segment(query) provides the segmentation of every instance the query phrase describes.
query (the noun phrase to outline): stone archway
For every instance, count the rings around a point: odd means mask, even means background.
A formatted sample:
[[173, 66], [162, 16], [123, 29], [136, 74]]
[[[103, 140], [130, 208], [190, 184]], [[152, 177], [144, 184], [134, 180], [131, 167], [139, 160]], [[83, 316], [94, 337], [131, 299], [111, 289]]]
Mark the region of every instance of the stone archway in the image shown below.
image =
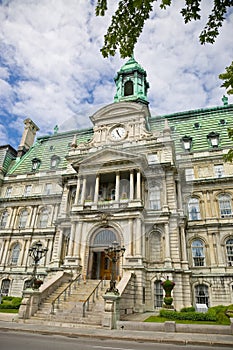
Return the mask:
[[102, 279], [109, 280], [111, 277], [111, 262], [105, 255], [104, 249], [108, 248], [115, 241], [120, 242], [119, 238], [112, 228], [102, 228], [94, 233], [91, 239], [89, 252], [88, 273], [88, 277], [92, 279]]

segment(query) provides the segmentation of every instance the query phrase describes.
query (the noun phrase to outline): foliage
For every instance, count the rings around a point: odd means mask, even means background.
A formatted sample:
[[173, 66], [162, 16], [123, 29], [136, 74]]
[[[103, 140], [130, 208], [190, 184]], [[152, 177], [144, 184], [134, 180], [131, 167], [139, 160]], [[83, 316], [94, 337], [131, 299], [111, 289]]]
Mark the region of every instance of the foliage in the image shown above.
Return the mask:
[[[225, 162], [232, 162], [233, 160], [233, 149], [230, 149], [227, 154], [223, 155], [223, 158]], [[228, 133], [229, 139], [230, 137], [233, 142], [233, 128], [228, 128]]]
[[229, 308], [233, 309], [233, 305], [227, 306], [220, 305], [213, 307], [209, 308], [207, 312], [206, 313], [196, 312], [192, 310], [196, 310], [192, 307], [187, 308], [183, 308], [180, 312], [163, 309], [160, 310], [160, 317], [166, 318], [168, 320], [176, 320], [174, 321], [180, 320], [201, 321], [208, 321], [215, 322], [218, 324], [228, 325], [230, 324], [229, 317], [227, 317], [226, 312]]
[[[112, 21], [104, 38], [104, 45], [101, 50], [103, 57], [114, 56], [118, 47], [122, 58], [128, 57], [132, 56], [135, 45], [143, 29], [145, 22], [149, 17], [153, 9], [153, 5], [158, 0], [119, 0], [117, 9], [115, 13], [112, 17]], [[212, 10], [209, 15], [207, 23], [199, 37], [201, 44], [214, 42], [219, 33], [219, 28], [221, 27], [225, 17], [224, 17], [229, 7], [233, 5], [232, 0], [212, 0], [213, 4]], [[181, 11], [185, 24], [193, 20], [199, 20], [201, 17], [201, 0], [185, 0], [185, 5]], [[98, 0], [96, 7], [96, 16], [104, 16], [108, 8], [108, 0]], [[165, 9], [172, 4], [172, 0], [160, 0], [160, 8]]]
[[213, 312], [202, 313], [200, 312], [179, 312], [162, 309], [160, 311], [160, 315], [161, 317], [165, 317], [170, 320], [183, 320], [202, 321], [213, 321], [213, 322], [217, 320], [216, 318], [216, 314]]
[[[224, 80], [224, 83], [220, 86], [223, 87], [224, 87], [229, 90], [227, 90], [227, 94], [229, 95], [233, 94], [233, 60], [231, 64], [231, 65], [225, 68], [226, 72], [219, 75], [219, 78], [222, 80]], [[232, 133], [233, 135], [233, 132]]]
[[2, 298], [2, 303], [0, 305], [0, 309], [19, 309], [20, 306], [22, 301], [22, 298], [19, 297], [5, 296], [3, 297]]
[[173, 299], [172, 297], [165, 297], [163, 298], [165, 305], [172, 305]]
[[185, 307], [180, 310], [182, 312], [195, 312], [195, 307], [191, 306], [189, 307]]

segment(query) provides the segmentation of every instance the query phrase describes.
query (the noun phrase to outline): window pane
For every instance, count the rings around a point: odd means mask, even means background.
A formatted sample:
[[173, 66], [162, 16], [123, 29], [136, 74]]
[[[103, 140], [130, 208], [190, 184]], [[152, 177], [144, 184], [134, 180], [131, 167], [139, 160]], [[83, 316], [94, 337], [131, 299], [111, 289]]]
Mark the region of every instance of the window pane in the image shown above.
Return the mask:
[[227, 260], [229, 265], [232, 266], [233, 266], [233, 237], [232, 239], [228, 239], [226, 243], [226, 244]]
[[192, 168], [187, 168], [189, 169], [185, 169], [185, 177], [186, 181], [190, 181], [194, 180], [194, 169]]
[[9, 215], [7, 211], [4, 211], [1, 215], [0, 223], [0, 227], [3, 228], [7, 227], [6, 226], [7, 221], [8, 217], [8, 215]]
[[198, 266], [204, 266], [205, 259], [204, 252], [204, 247], [203, 242], [199, 240], [196, 240], [192, 242], [192, 254], [193, 262], [194, 266], [200, 267]]
[[218, 198], [219, 202], [220, 214], [221, 217], [230, 216], [232, 214], [231, 203], [231, 199], [229, 195], [220, 195]]
[[199, 204], [199, 200], [196, 198], [190, 198], [188, 204], [188, 215], [190, 220], [199, 220], [201, 219], [200, 215]]
[[161, 285], [161, 281], [156, 281], [154, 284], [154, 307], [162, 307], [163, 303], [163, 289]]
[[17, 244], [13, 247], [11, 258], [11, 262], [10, 262], [11, 264], [16, 265], [18, 261], [20, 250], [20, 246], [21, 245]]
[[28, 212], [27, 210], [23, 210], [20, 215], [19, 222], [19, 227], [21, 228], [25, 228], [26, 226], [28, 216]]
[[220, 165], [216, 165], [214, 166], [215, 176], [219, 178], [224, 176], [224, 169], [222, 164]]
[[208, 288], [206, 285], [200, 284], [195, 287], [195, 295], [196, 303], [199, 304], [206, 304], [208, 307], [209, 303]]

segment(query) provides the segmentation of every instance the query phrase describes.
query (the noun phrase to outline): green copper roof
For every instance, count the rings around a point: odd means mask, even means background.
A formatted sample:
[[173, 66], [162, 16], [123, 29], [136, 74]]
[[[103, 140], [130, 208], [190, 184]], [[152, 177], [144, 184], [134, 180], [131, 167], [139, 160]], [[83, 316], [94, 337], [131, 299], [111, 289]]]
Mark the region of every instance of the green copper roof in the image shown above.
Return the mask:
[[146, 77], [147, 76], [146, 72], [136, 60], [132, 57], [125, 63], [117, 73], [116, 77], [114, 78], [116, 86], [116, 94], [114, 98], [114, 102], [125, 101], [132, 101], [141, 102], [148, 105], [147, 96], [147, 91], [149, 87], [149, 83], [147, 82]]
[[67, 165], [66, 157], [73, 141], [74, 135], [77, 135], [77, 145], [83, 142], [89, 141], [92, 138], [93, 132], [92, 128], [80, 131], [73, 131], [62, 133], [58, 133], [50, 136], [39, 137], [29, 151], [19, 160], [15, 160], [14, 164], [8, 174], [20, 174], [30, 172], [32, 172], [32, 160], [36, 158], [41, 162], [40, 166], [38, 170], [43, 172], [51, 170], [51, 157], [59, 157], [60, 159], [57, 169], [65, 169]]
[[135, 57], [132, 57], [123, 65], [118, 73], [118, 74], [123, 73], [137, 71], [139, 71], [145, 74], [146, 74], [146, 72], [142, 67], [134, 58]]
[[233, 147], [232, 142], [228, 136], [228, 128], [233, 126], [233, 105], [229, 105], [227, 106], [194, 110], [166, 115], [156, 117], [152, 117], [149, 121], [151, 130], [153, 131], [157, 130], [161, 131], [164, 126], [164, 120], [167, 119], [171, 130], [172, 139], [175, 140], [176, 153], [185, 152], [182, 146], [181, 137], [188, 136], [192, 138], [192, 145], [191, 152], [202, 151], [207, 150], [212, 148], [208, 141], [207, 136], [209, 133], [214, 132], [219, 134], [219, 147], [222, 148]]

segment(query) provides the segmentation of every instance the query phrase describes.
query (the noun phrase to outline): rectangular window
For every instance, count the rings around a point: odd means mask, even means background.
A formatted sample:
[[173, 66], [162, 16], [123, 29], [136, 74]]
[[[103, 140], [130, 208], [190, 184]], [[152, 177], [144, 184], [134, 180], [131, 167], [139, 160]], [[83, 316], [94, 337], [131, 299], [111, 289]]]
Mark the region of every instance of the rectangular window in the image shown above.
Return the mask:
[[153, 164], [157, 164], [158, 162], [158, 154], [156, 153], [150, 153], [152, 154], [148, 154], [148, 162], [150, 165]]
[[48, 195], [51, 193], [52, 189], [52, 184], [51, 183], [47, 183], [45, 186], [44, 193]]
[[224, 169], [223, 164], [218, 164], [220, 165], [214, 165], [214, 171], [215, 177], [220, 178], [224, 176]]
[[25, 188], [24, 192], [24, 196], [26, 196], [30, 195], [32, 187], [31, 185], [26, 185]]
[[189, 168], [185, 169], [185, 177], [186, 181], [190, 181], [194, 180], [194, 169], [192, 168]]
[[12, 187], [8, 187], [6, 190], [5, 195], [6, 198], [9, 198], [11, 195], [12, 191]]

